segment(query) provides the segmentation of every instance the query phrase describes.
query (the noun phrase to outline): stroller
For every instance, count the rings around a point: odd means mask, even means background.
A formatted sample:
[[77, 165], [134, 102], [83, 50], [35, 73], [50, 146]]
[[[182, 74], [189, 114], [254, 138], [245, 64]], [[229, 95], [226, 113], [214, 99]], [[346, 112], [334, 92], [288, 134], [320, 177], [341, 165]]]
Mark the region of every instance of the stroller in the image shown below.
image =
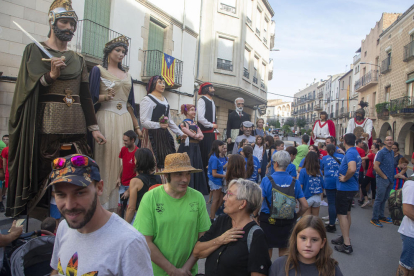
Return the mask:
[[[48, 231], [42, 230], [38, 230], [29, 233], [23, 234], [9, 246], [5, 250], [3, 261], [3, 268], [0, 273], [1, 276], [22, 276], [26, 275], [35, 276], [43, 276], [50, 275], [52, 269], [50, 266], [50, 262], [52, 257], [55, 238], [53, 234]], [[47, 236], [40, 236], [43, 234]]]

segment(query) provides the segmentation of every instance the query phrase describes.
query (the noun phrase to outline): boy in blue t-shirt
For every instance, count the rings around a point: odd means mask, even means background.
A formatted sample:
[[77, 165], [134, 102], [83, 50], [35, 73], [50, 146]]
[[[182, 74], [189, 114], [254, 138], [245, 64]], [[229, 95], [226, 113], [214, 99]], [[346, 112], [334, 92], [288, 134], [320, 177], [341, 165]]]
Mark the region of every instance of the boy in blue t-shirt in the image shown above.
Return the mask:
[[340, 225], [342, 236], [336, 239], [332, 240], [335, 250], [343, 253], [350, 254], [354, 251], [350, 242], [350, 237], [349, 233], [351, 220], [351, 212], [352, 201], [359, 189], [358, 177], [362, 161], [361, 162], [361, 157], [355, 147], [356, 136], [352, 133], [347, 133], [344, 137], [344, 144], [346, 149], [346, 153], [339, 168], [339, 176], [337, 180], [337, 186], [336, 209], [338, 218]]

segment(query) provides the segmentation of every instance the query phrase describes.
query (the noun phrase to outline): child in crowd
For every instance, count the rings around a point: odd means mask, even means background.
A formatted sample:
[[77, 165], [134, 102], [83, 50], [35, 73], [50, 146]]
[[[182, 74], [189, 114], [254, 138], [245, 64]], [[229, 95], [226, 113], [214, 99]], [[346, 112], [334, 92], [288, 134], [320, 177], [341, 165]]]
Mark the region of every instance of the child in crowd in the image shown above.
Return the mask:
[[265, 154], [266, 150], [264, 144], [264, 140], [262, 136], [257, 136], [256, 138], [255, 147], [254, 145], [253, 155], [258, 158], [259, 161], [262, 162], [264, 154]]
[[270, 269], [269, 276], [292, 276], [296, 275], [307, 276], [312, 276], [316, 275], [323, 276], [341, 276], [343, 275], [336, 260], [331, 257], [333, 251], [327, 243], [327, 235], [322, 220], [316, 216], [305, 216], [296, 224], [290, 237], [288, 254], [275, 260]]
[[300, 172], [299, 177], [299, 181], [300, 183], [309, 207], [304, 215], [311, 215], [318, 216], [321, 202], [321, 195], [323, 192], [323, 178], [320, 170], [319, 157], [317, 153], [313, 152], [309, 152], [304, 162], [304, 166]]
[[318, 144], [318, 148], [320, 155], [319, 153], [319, 158], [322, 160], [323, 157], [329, 154], [328, 153], [326, 150], [326, 144], [322, 142], [319, 142]]
[[246, 179], [252, 181], [256, 183], [258, 182], [259, 174], [261, 172], [260, 163], [257, 157], [253, 156], [253, 148], [249, 145], [247, 145], [243, 147], [241, 154], [241, 155], [245, 157], [246, 167]]
[[286, 150], [290, 155], [291, 159], [291, 163], [287, 166], [286, 171], [291, 176], [296, 179], [297, 179], [297, 175], [296, 166], [292, 163], [295, 158], [297, 153], [297, 149], [293, 146], [290, 146], [286, 148]]
[[[227, 145], [228, 144], [224, 143], [222, 151], [220, 151], [219, 159], [223, 166], [223, 173], [226, 174], [227, 168], [228, 159], [227, 154]], [[224, 189], [223, 191], [224, 193], [227, 189], [225, 188], [227, 187], [225, 179], [223, 179], [223, 185]]]
[[398, 162], [398, 164], [396, 168], [395, 167], [394, 183], [393, 190], [397, 190], [402, 188], [405, 182], [408, 178], [406, 171], [407, 171], [408, 163], [409, 163], [407, 159], [405, 157], [401, 157]]
[[239, 144], [238, 152], [240, 155], [240, 153], [245, 145], [248, 143], [247, 139], [242, 139], [240, 143]]
[[274, 142], [273, 137], [269, 136], [267, 136], [264, 138], [266, 150], [267, 156], [267, 161], [269, 162], [271, 160], [271, 156], [272, 156], [276, 148], [274, 144]]
[[374, 160], [376, 155], [380, 148], [379, 144], [378, 144], [373, 143], [371, 147], [370, 153], [366, 154], [368, 155], [361, 159], [363, 160], [367, 160], [369, 161], [368, 168], [364, 177], [363, 184], [362, 182], [361, 189], [364, 199], [364, 200], [361, 206], [363, 208], [364, 208], [369, 204], [371, 203], [371, 202], [368, 197], [367, 188], [369, 184], [371, 185], [372, 201], [372, 202], [371, 206], [372, 206], [375, 199], [376, 193], [376, 178], [374, 174]]
[[223, 171], [223, 166], [219, 159], [220, 154], [223, 150], [224, 142], [220, 140], [215, 140], [212, 145], [211, 151], [209, 155], [208, 170], [208, 176], [210, 189], [212, 192], [212, 201], [210, 215], [210, 219], [213, 221], [215, 218], [215, 214], [220, 205], [223, 203], [223, 199], [224, 195], [222, 190], [223, 182], [223, 178], [225, 178], [224, 169]]
[[[58, 226], [58, 220], [52, 217], [47, 217], [46, 220], [45, 218], [41, 224], [41, 230], [45, 230], [50, 232], [56, 235], [57, 230]], [[44, 236], [43, 233], [42, 236]]]

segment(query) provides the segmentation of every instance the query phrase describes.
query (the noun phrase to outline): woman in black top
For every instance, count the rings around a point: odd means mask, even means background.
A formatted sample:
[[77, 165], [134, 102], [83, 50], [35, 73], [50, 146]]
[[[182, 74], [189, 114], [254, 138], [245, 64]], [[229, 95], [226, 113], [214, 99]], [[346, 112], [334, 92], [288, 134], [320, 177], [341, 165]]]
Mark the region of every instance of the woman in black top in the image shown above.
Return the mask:
[[193, 253], [196, 258], [207, 258], [205, 265], [205, 275], [208, 276], [229, 276], [233, 275], [238, 276], [261, 276], [268, 275], [269, 268], [271, 263], [264, 233], [252, 218], [252, 213], [260, 208], [262, 198], [260, 186], [250, 180], [238, 179], [230, 181], [228, 190], [224, 198], [225, 202], [224, 215], [219, 216], [214, 222], [210, 229], [199, 239], [194, 248]]
[[157, 184], [161, 184], [161, 179], [159, 175], [154, 175], [155, 169], [156, 164], [155, 163], [154, 157], [150, 149], [146, 148], [136, 149], [135, 156], [135, 171], [137, 172], [137, 176], [130, 181], [129, 192], [129, 203], [125, 217], [125, 219], [128, 223], [133, 224], [136, 212], [138, 209], [141, 200], [143, 196], [148, 190], [151, 186]]

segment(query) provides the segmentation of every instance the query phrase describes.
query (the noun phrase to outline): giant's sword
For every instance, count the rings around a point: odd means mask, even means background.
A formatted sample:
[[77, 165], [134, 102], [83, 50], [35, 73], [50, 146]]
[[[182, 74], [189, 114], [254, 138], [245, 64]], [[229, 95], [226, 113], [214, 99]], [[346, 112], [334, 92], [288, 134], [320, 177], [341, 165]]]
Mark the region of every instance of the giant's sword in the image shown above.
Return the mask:
[[46, 54], [49, 58], [53, 58], [54, 56], [50, 54], [50, 52], [45, 49], [35, 38], [22, 28], [19, 24], [14, 21], [12, 22], [25, 34], [38, 46], [40, 50]]

